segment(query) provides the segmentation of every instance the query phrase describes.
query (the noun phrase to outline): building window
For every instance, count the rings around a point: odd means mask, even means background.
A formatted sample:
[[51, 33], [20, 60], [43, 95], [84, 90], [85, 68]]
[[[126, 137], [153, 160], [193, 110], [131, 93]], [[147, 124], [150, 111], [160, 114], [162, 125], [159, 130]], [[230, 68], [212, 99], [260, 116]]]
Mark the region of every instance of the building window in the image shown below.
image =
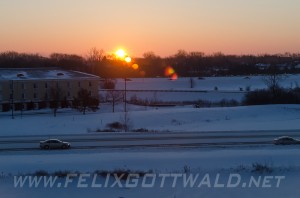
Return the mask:
[[89, 87], [93, 86], [92, 85], [91, 81], [90, 83], [89, 81]]
[[22, 97], [21, 95], [22, 99], [25, 99], [25, 93], [22, 93]]
[[71, 95], [69, 91], [67, 93], [68, 98], [69, 97], [71, 96]]
[[33, 96], [35, 100], [37, 97], [37, 93], [36, 94], [35, 92]]
[[11, 101], [13, 98], [13, 94], [11, 92], [10, 97]]
[[36, 90], [37, 87], [37, 84], [35, 83], [34, 82], [33, 86]]
[[23, 82], [21, 85], [22, 90], [23, 89], [25, 89], [25, 84]]
[[45, 86], [46, 90], [48, 87], [48, 83], [46, 81]]

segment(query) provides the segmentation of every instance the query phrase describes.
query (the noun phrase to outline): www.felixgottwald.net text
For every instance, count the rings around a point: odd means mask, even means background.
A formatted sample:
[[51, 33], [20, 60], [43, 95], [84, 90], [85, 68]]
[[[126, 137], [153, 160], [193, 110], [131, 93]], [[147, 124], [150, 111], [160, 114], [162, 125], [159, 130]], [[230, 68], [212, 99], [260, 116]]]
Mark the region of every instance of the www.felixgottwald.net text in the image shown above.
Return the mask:
[[150, 173], [141, 175], [139, 174], [108, 174], [104, 175], [84, 173], [80, 174], [74, 173], [69, 173], [65, 177], [53, 176], [34, 176], [30, 175], [26, 176], [14, 176], [14, 188], [67, 188], [71, 187], [82, 188], [150, 188], [158, 187], [160, 188], [169, 187], [174, 188], [178, 187], [191, 188], [279, 188], [287, 177], [280, 175], [275, 176], [273, 175], [256, 175], [244, 176], [238, 173], [224, 174], [197, 174], [183, 173], [185, 174], [178, 173], [154, 174]]

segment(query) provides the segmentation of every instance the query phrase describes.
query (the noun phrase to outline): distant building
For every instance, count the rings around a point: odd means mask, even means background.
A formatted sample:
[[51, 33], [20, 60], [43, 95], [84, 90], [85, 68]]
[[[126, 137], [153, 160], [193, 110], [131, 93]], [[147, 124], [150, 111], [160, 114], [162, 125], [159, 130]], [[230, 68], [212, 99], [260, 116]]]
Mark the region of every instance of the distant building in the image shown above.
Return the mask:
[[55, 69], [41, 68], [36, 69], [34, 68], [23, 68], [19, 69], [0, 69], [0, 111], [9, 111], [12, 107], [16, 110], [37, 109], [48, 107], [51, 101], [56, 100], [71, 103], [74, 97], [76, 97], [80, 89], [84, 89], [88, 90], [89, 94], [94, 97], [98, 97], [98, 93], [99, 77], [94, 75], [89, 74], [76, 71], [63, 70], [54, 68]]
[[300, 64], [298, 64], [293, 67], [297, 70], [300, 70]]
[[271, 64], [259, 63], [258, 63], [255, 65], [257, 69], [258, 68], [260, 70], [265, 70], [270, 69], [268, 68], [272, 65]]

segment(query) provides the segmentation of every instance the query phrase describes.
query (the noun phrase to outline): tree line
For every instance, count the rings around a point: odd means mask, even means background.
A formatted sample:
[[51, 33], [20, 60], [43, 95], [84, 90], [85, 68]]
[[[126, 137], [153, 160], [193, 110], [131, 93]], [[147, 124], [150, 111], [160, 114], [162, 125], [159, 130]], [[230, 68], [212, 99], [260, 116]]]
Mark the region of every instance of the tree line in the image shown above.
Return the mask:
[[[183, 50], [179, 50], [173, 55], [165, 57], [161, 57], [150, 51], [143, 54], [143, 57], [133, 58], [130, 64], [116, 58], [112, 54], [108, 54], [101, 50], [93, 48], [84, 56], [72, 54], [53, 53], [47, 57], [37, 54], [21, 53], [10, 51], [0, 53], [0, 68], [29, 68], [54, 67], [64, 69], [86, 72], [97, 75], [103, 78], [145, 77], [164, 77], [166, 67], [172, 67], [178, 76], [187, 77], [195, 76], [199, 77], [204, 76], [248, 75], [267, 74], [270, 67], [263, 69], [257, 67], [257, 64], [275, 66], [282, 66], [277, 72], [286, 73], [299, 73], [300, 69], [294, 67], [300, 64], [300, 54], [296, 53], [251, 55], [226, 55], [220, 52], [211, 54], [206, 54], [202, 52], [187, 52]], [[133, 69], [131, 64], [137, 64], [138, 68]]]

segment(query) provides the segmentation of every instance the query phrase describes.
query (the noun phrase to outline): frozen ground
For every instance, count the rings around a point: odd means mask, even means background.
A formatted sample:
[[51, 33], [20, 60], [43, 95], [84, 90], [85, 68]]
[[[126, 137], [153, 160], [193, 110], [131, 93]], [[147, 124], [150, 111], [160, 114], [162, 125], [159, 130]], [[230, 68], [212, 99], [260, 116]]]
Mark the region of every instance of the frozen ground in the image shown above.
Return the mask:
[[270, 145], [264, 146], [235, 147], [221, 149], [215, 148], [140, 148], [116, 149], [64, 150], [52, 150], [24, 151], [18, 152], [14, 151], [0, 152], [1, 170], [3, 174], [33, 173], [38, 170], [44, 170], [51, 172], [62, 170], [85, 172], [92, 172], [96, 170], [108, 170], [125, 169], [145, 171], [163, 172], [167, 173], [172, 172], [183, 172], [186, 165], [192, 172], [203, 171], [210, 171], [236, 169], [242, 166], [249, 168], [255, 163], [264, 164], [274, 169], [281, 169], [298, 170], [300, 167], [300, 155], [299, 150], [300, 146], [296, 145], [292, 146], [281, 146]]
[[[130, 120], [131, 129], [138, 129], [142, 128], [150, 130], [163, 131], [174, 131], [178, 132], [193, 131], [199, 132], [204, 131], [230, 131], [253, 130], [291, 130], [300, 129], [299, 120], [300, 122], [300, 105], [265, 105], [261, 106], [247, 106], [235, 107], [213, 108], [194, 108], [191, 106], [162, 108], [154, 108], [134, 106], [128, 106], [129, 113], [127, 115]], [[23, 115], [22, 117], [16, 113], [15, 119], [11, 119], [10, 114], [2, 114], [0, 119], [1, 125], [1, 136], [16, 135], [53, 134], [82, 134], [95, 131], [98, 129], [105, 129], [107, 124], [117, 121], [123, 122], [124, 118], [123, 105], [119, 104], [116, 109], [119, 112], [111, 113], [111, 105], [107, 104], [102, 106], [100, 111], [96, 113], [89, 113], [84, 115], [71, 111], [61, 112], [54, 118], [50, 111], [46, 114]]]
[[[62, 151], [10, 151], [0, 152], [0, 191], [1, 197], [8, 198], [45, 197], [90, 197], [123, 198], [155, 197], [170, 198], [197, 198], [204, 197], [213, 198], [224, 197], [237, 198], [241, 197], [274, 198], [297, 198], [300, 191], [298, 186], [300, 173], [300, 161], [299, 146], [280, 146], [268, 145], [268, 146], [214, 149], [202, 148], [193, 149], [189, 148], [131, 149], [68, 150]], [[300, 129], [299, 123], [300, 117], [300, 105], [273, 105], [212, 108], [201, 108], [197, 109], [190, 106], [183, 106], [158, 108], [128, 105], [129, 116], [133, 129], [144, 128], [150, 130], [183, 132], [188, 131], [237, 131], [248, 130], [283, 130]], [[73, 182], [66, 188], [56, 185], [52, 188], [40, 186], [36, 187], [14, 187], [14, 180], [13, 175], [28, 175], [38, 170], [44, 170], [50, 173], [57, 171], [78, 171], [78, 173], [92, 173], [97, 170], [116, 170], [119, 169], [150, 171], [156, 174], [164, 173], [193, 174], [200, 174], [201, 178], [208, 173], [211, 179], [202, 187], [184, 188], [182, 178], [172, 188], [172, 179], [167, 179], [164, 188], [157, 185], [149, 188], [135, 187], [122, 187], [94, 188], [90, 186], [83, 188], [78, 188], [77, 182]], [[23, 112], [27, 115], [21, 116], [20, 112], [15, 112], [15, 119], [11, 119], [10, 113], [0, 113], [1, 136], [45, 134], [77, 134], [92, 133], [93, 130], [106, 128], [106, 124], [124, 119], [123, 104], [119, 103], [116, 107], [116, 112], [112, 114], [112, 108], [110, 104], [102, 104], [99, 112], [82, 115], [72, 110], [59, 110], [57, 117], [53, 117], [50, 110], [30, 112]], [[227, 98], [242, 98], [243, 93], [239, 93], [240, 89], [249, 86], [253, 89], [265, 87], [260, 77], [233, 77], [229, 78], [206, 78], [202, 80], [196, 80], [196, 86], [193, 90], [208, 90], [211, 95], [206, 98], [212, 101], [222, 99], [225, 92], [230, 92]], [[134, 79], [128, 82], [129, 89], [189, 90], [188, 79], [183, 78], [176, 81], [170, 81], [166, 79]], [[220, 183], [226, 183], [230, 174], [239, 174], [244, 182], [248, 183], [251, 178], [267, 177], [272, 178], [271, 187], [262, 187], [262, 180], [259, 187], [244, 187], [240, 184], [237, 188], [215, 187], [216, 174], [220, 174]], [[191, 100], [204, 98], [197, 96], [192, 96], [188, 93], [175, 93], [178, 95], [163, 95], [159, 92], [151, 94], [160, 100], [167, 101], [172, 98]], [[284, 82], [285, 87], [296, 87], [298, 80], [298, 76], [290, 76]], [[264, 165], [272, 171], [261, 172], [253, 171], [253, 164]], [[274, 182], [275, 176], [285, 176], [278, 188]], [[117, 86], [122, 89], [124, 84], [120, 80]], [[58, 180], [63, 185], [66, 181], [66, 177]], [[219, 91], [212, 91], [216, 85]], [[99, 178], [100, 182], [104, 182], [104, 178]], [[201, 181], [201, 179], [197, 181], [197, 186]], [[140, 182], [144, 178], [138, 178]], [[151, 96], [143, 95], [147, 98]], [[89, 178], [86, 182], [91, 182]]]
[[[242, 197], [256, 197], [260, 198], [271, 197], [277, 198], [286, 197], [296, 198], [299, 193], [298, 182], [300, 173], [299, 169], [300, 165], [299, 146], [293, 146], [283, 147], [270, 146], [254, 148], [213, 150], [207, 149], [151, 149], [109, 150], [71, 151], [53, 151], [23, 152], [14, 153], [14, 152], [1, 153], [0, 161], [1, 165], [0, 192], [2, 196], [6, 198], [13, 197], [23, 198], [24, 197], [45, 197], [62, 196], [68, 193], [68, 197], [104, 197], [108, 198], [133, 197], [144, 197], [148, 198], [153, 197], [181, 198], [190, 197], [198, 198], [199, 197]], [[44, 187], [43, 183], [36, 187], [30, 187], [28, 181], [23, 187], [17, 186], [15, 189], [13, 175], [28, 175], [39, 170], [44, 170], [50, 173], [57, 171], [68, 171], [89, 174], [83, 182], [87, 187], [78, 187], [78, 178], [76, 178], [65, 187], [66, 178], [58, 179], [53, 187]], [[126, 181], [122, 181], [122, 186], [117, 185], [113, 187], [114, 178], [110, 176], [110, 181], [108, 187], [104, 187], [105, 181], [104, 177], [98, 176], [97, 184], [102, 184], [102, 187], [96, 187], [92, 185], [93, 181], [94, 171], [99, 170], [117, 170], [120, 169], [127, 169], [133, 171], [144, 171], [148, 172], [149, 170], [156, 175], [154, 186], [143, 188], [141, 185], [143, 178], [139, 177], [138, 185], [135, 187], [126, 187]], [[237, 175], [241, 177], [241, 181], [237, 187], [227, 187], [228, 181], [231, 174]], [[161, 178], [158, 174], [180, 174], [174, 187], [172, 187], [175, 178], [169, 177], [161, 188]], [[184, 174], [194, 177], [198, 174], [199, 178], [193, 186], [184, 186]], [[254, 171], [254, 164], [266, 165], [271, 171], [262, 172]], [[258, 181], [261, 177], [258, 187], [252, 184], [249, 188], [251, 177]], [[199, 186], [206, 174], [210, 178], [199, 187]], [[220, 175], [217, 184], [223, 184], [226, 186], [221, 187], [215, 184], [217, 175]], [[276, 177], [282, 178], [278, 187]], [[269, 182], [264, 185], [263, 181], [266, 176]], [[148, 183], [152, 181], [150, 176]], [[246, 183], [246, 187], [242, 187]]]
[[[194, 82], [194, 87], [190, 89], [190, 78], [179, 78], [176, 80], [170, 80], [167, 78], [134, 78], [127, 82], [127, 90], [132, 90], [127, 92], [128, 100], [133, 96], [151, 101], [162, 102], [160, 101], [169, 102], [180, 102], [185, 101], [187, 102], [200, 100], [215, 101], [219, 101], [223, 99], [231, 100], [242, 101], [244, 95], [247, 90], [254, 90], [267, 88], [263, 76], [236, 76], [234, 77], [205, 77], [200, 79], [196, 78], [193, 78]], [[282, 77], [280, 85], [287, 88], [296, 88], [300, 83], [299, 75], [286, 75]], [[124, 90], [124, 80], [118, 79], [116, 89]], [[180, 90], [189, 91], [203, 91], [201, 92], [188, 92], [184, 93], [170, 92], [160, 92], [163, 90], [167, 90], [176, 91]], [[133, 90], [158, 90], [151, 92], [142, 92], [132, 91]], [[103, 92], [102, 95], [106, 95]]]
[[[150, 130], [165, 131], [177, 131], [181, 132], [188, 131], [211, 131], [266, 130], [300, 129], [299, 123], [300, 115], [300, 105], [276, 105], [229, 107], [219, 108], [204, 108], [196, 109], [191, 106], [184, 106], [157, 108], [140, 106], [128, 105], [128, 116], [133, 129], [138, 129], [142, 128]], [[7, 135], [57, 134], [73, 134], [92, 132], [98, 129], [105, 129], [107, 124], [115, 121], [124, 122], [123, 105], [121, 101], [116, 107], [116, 112], [112, 114], [112, 108], [110, 104], [101, 104], [99, 112], [93, 113], [89, 113], [86, 115], [82, 115], [75, 111], [71, 110], [58, 110], [58, 117], [53, 117], [51, 110], [31, 111], [23, 112], [23, 117], [20, 111], [14, 112], [16, 119], [11, 119], [10, 112], [0, 113], [0, 117], [1, 131], [0, 136]], [[166, 78], [155, 78], [147, 79], [137, 78], [127, 82], [127, 88], [131, 90], [199, 90], [210, 91], [206, 93], [174, 92], [176, 93], [160, 92], [144, 92], [128, 93], [127, 99], [132, 95], [137, 94], [137, 97], [147, 98], [148, 100], [169, 101], [194, 101], [199, 100], [219, 101], [223, 99], [235, 99], [240, 101], [245, 93], [239, 91], [240, 88], [251, 87], [251, 90], [266, 87], [261, 76], [239, 76], [237, 77], [209, 77], [202, 79], [194, 78], [195, 83], [195, 87], [191, 89], [189, 83], [189, 78], [179, 78], [178, 80], [172, 81]], [[299, 75], [288, 75], [280, 84], [285, 87], [296, 87], [300, 80]], [[123, 89], [124, 81], [119, 79], [117, 85], [117, 89]], [[214, 87], [218, 87], [218, 91], [212, 91]]]
[[[157, 90], [198, 90], [213, 91], [215, 87], [218, 87], [218, 90], [223, 91], [240, 91], [240, 88], [246, 89], [249, 86], [251, 90], [267, 88], [266, 87], [263, 76], [235, 76], [231, 77], [204, 77], [200, 79], [194, 77], [194, 88], [190, 88], [190, 78], [179, 78], [176, 80], [170, 80], [167, 78], [132, 78], [131, 81], [127, 81], [127, 88], [133, 90], [150, 90], [148, 89]], [[300, 80], [299, 75], [285, 75], [280, 83], [282, 87], [290, 88], [294, 88], [300, 84]], [[124, 83], [123, 79], [119, 79], [117, 85], [116, 89], [124, 89]]]

